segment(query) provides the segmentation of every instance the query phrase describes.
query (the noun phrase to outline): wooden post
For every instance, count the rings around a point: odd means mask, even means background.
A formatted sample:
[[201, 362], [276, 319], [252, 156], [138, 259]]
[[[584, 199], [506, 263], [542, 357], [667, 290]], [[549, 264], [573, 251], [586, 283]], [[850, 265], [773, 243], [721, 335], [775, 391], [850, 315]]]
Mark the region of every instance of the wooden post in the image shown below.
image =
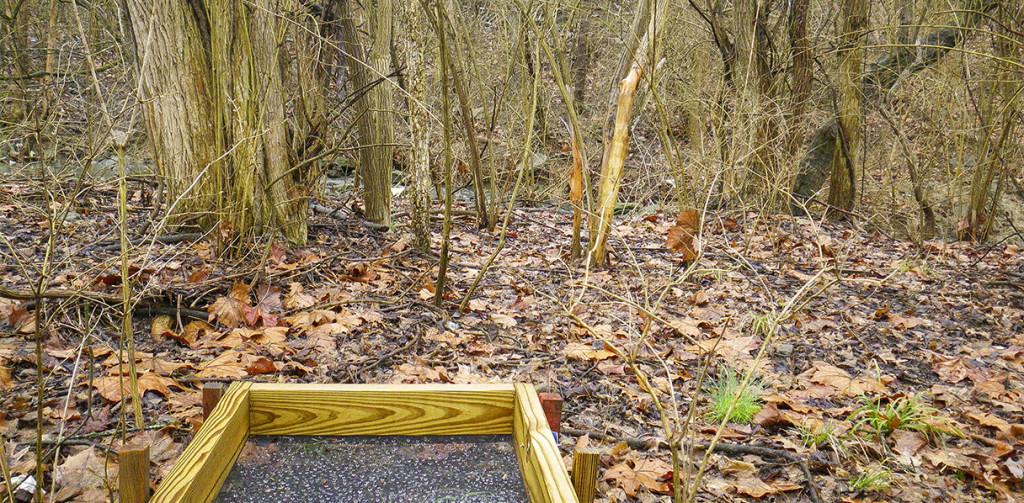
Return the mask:
[[593, 448], [587, 447], [576, 449], [573, 456], [573, 461], [571, 478], [579, 503], [592, 503], [596, 497], [596, 490], [599, 466], [600, 464], [600, 451]]
[[554, 393], [543, 392], [538, 394], [541, 404], [549, 426], [557, 442], [560, 431], [560, 425], [563, 400], [560, 394]]
[[130, 444], [122, 447], [118, 452], [119, 493], [121, 503], [146, 503], [149, 499], [150, 494], [149, 479], [150, 454], [148, 445], [143, 446]]
[[204, 419], [208, 418], [225, 392], [226, 387], [224, 383], [218, 382], [207, 382], [209, 383], [204, 383], [202, 391], [202, 403]]

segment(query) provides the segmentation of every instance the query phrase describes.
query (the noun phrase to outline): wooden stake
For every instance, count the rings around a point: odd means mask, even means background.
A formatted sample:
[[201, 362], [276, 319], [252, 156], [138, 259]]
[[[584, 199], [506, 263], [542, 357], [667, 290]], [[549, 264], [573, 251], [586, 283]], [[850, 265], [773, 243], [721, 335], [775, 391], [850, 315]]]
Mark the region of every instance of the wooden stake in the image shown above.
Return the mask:
[[118, 453], [120, 503], [146, 503], [149, 499], [150, 494], [149, 479], [150, 451], [148, 446], [133, 445], [129, 444], [121, 448]]
[[563, 400], [560, 394], [544, 392], [545, 393], [538, 393], [539, 398], [550, 429], [557, 441], [560, 430], [560, 425]]
[[573, 462], [571, 478], [576, 493], [580, 503], [592, 503], [596, 497], [596, 489], [599, 466], [600, 466], [600, 451], [593, 448], [586, 447], [576, 449], [573, 456]]
[[209, 417], [215, 407], [220, 400], [224, 393], [226, 388], [225, 384], [220, 382], [210, 382], [204, 384], [202, 392], [202, 403], [204, 419]]

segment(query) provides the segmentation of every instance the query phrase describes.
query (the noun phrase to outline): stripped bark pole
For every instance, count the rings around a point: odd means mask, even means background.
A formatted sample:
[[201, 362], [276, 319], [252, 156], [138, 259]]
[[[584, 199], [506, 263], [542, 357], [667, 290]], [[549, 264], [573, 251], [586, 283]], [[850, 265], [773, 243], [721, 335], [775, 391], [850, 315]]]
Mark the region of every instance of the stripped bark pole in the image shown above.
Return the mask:
[[628, 51], [625, 56], [632, 60], [629, 70], [619, 83], [614, 112], [614, 119], [610, 135], [606, 139], [598, 190], [596, 211], [591, 220], [591, 238], [587, 262], [597, 267], [606, 266], [606, 245], [622, 180], [625, 161], [628, 155], [630, 138], [629, 131], [633, 113], [633, 103], [640, 82], [644, 74], [655, 61], [653, 47], [666, 17], [665, 10], [667, 2], [657, 1], [655, 12], [651, 12], [650, 5], [638, 9], [638, 16], [647, 16], [646, 30], [641, 22], [634, 25], [643, 30], [642, 39], [638, 32], [633, 35], [641, 40], [632, 52]]

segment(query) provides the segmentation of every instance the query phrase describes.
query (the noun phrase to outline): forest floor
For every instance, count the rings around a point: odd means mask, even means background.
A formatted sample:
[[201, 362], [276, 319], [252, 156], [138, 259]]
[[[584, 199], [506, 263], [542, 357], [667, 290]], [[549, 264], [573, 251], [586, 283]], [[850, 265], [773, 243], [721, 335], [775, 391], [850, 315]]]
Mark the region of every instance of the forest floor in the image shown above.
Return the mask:
[[[670, 501], [672, 467], [660, 413], [683, 418], [695, 407], [685, 445], [706, 444], [716, 433], [709, 381], [724, 382], [727, 373], [754, 370], [754, 415], [749, 423], [726, 423], [702, 486], [705, 501], [971, 501], [1024, 499], [1024, 250], [1013, 244], [907, 243], [850, 226], [799, 218], [712, 213], [704, 220], [699, 261], [691, 265], [665, 246], [675, 215], [638, 212], [616, 218], [612, 262], [606, 270], [587, 270], [568, 261], [571, 216], [550, 207], [521, 205], [514, 213], [505, 246], [462, 313], [457, 306], [499, 240], [498, 233], [478, 230], [470, 217], [457, 217], [451, 236], [450, 290], [441, 309], [432, 304], [437, 258], [414, 252], [403, 225], [389, 232], [367, 227], [340, 201], [320, 201], [337, 214], [313, 213], [308, 247], [296, 248], [276, 243], [254, 247], [247, 257], [218, 259], [208, 241], [140, 242], [130, 252], [136, 299], [135, 344], [146, 429], [129, 433], [129, 440], [149, 442], [156, 480], [163, 477], [202, 419], [199, 390], [204, 381], [391, 383], [528, 381], [565, 397], [560, 443], [568, 465], [575, 444], [604, 447], [599, 497], [604, 501]], [[46, 377], [42, 412], [47, 450], [60, 449], [45, 490], [59, 501], [107, 501], [116, 485], [116, 459], [109, 454], [122, 442], [117, 426], [131, 408], [122, 408], [118, 356], [120, 279], [115, 187], [102, 184], [91, 188], [59, 228], [49, 271], [49, 288], [77, 294], [47, 301], [50, 316], [42, 356]], [[0, 425], [6, 456], [15, 475], [32, 473], [37, 419], [34, 302], [0, 298]], [[30, 184], [5, 183], [0, 190], [0, 235], [4, 236], [0, 286], [27, 292], [40, 277], [47, 235], [46, 196]], [[130, 184], [132, 236], [150, 228], [151, 202], [145, 184]], [[435, 221], [434, 250], [440, 249], [440, 224]], [[690, 451], [694, 463], [701, 462], [702, 450]]]

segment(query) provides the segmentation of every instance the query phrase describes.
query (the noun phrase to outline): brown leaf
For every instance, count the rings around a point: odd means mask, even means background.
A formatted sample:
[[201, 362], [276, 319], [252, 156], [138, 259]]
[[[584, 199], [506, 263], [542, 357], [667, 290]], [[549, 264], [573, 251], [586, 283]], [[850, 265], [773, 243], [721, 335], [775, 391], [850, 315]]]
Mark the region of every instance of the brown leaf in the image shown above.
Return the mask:
[[[93, 380], [93, 386], [103, 398], [111, 402], [119, 402], [125, 394], [130, 395], [131, 382], [128, 376], [111, 375], [106, 377], [97, 378]], [[138, 376], [137, 380], [140, 396], [151, 391], [166, 397], [171, 393], [170, 387], [184, 389], [181, 385], [172, 378], [161, 376], [153, 372], [146, 372]]]
[[672, 466], [656, 458], [636, 461], [632, 466], [627, 460], [608, 469], [604, 475], [604, 479], [611, 481], [618, 487], [622, 488], [630, 498], [635, 498], [640, 488], [645, 488], [652, 492], [666, 494], [671, 491], [671, 481]]
[[567, 358], [572, 359], [586, 361], [599, 361], [608, 359], [614, 357], [615, 353], [607, 349], [603, 343], [595, 342], [594, 346], [581, 343], [568, 343], [563, 350]]
[[209, 307], [210, 321], [218, 321], [222, 324], [230, 328], [234, 328], [242, 325], [244, 321], [251, 321], [251, 316], [247, 317], [247, 307], [251, 312], [251, 306], [249, 306], [249, 300], [250, 288], [245, 282], [238, 282], [233, 285], [231, 290], [227, 296], [218, 297], [213, 304]]
[[0, 364], [0, 391], [4, 391], [9, 390], [13, 388], [13, 384], [12, 375], [10, 369], [1, 363]]
[[77, 453], [68, 457], [56, 467], [54, 474], [56, 484], [60, 489], [56, 498], [63, 501], [90, 502], [107, 501], [105, 488], [106, 482], [106, 461], [101, 451], [93, 447], [89, 447]]
[[193, 320], [186, 325], [183, 330], [181, 335], [176, 340], [191, 347], [195, 345], [197, 341], [215, 338], [220, 335], [209, 323], [199, 320]]
[[940, 354], [932, 353], [930, 357], [933, 371], [938, 374], [940, 378], [949, 383], [958, 383], [968, 376], [969, 370], [960, 357], [948, 358]]
[[914, 465], [913, 458], [921, 449], [928, 445], [928, 440], [926, 436], [920, 432], [902, 429], [898, 429], [892, 432], [891, 437], [895, 442], [894, 450], [899, 454], [901, 461], [909, 465]]
[[264, 357], [260, 357], [246, 367], [246, 372], [250, 375], [259, 375], [276, 373], [278, 369], [272, 361]]
[[815, 361], [812, 369], [799, 377], [807, 378], [810, 382], [827, 386], [854, 397], [870, 393], [883, 393], [886, 389], [884, 382], [872, 377], [863, 377], [853, 378], [845, 370], [822, 361]]
[[695, 210], [688, 210], [680, 213], [675, 225], [669, 228], [667, 237], [666, 246], [670, 249], [682, 254], [684, 261], [690, 262], [696, 259], [697, 255], [694, 240], [696, 234], [700, 226], [700, 214]]
[[243, 361], [244, 355], [236, 351], [230, 350], [223, 352], [213, 360], [204, 363], [199, 366], [199, 370], [196, 375], [201, 378], [208, 379], [235, 379], [244, 377], [248, 374], [245, 369], [248, 365], [249, 361]]
[[173, 331], [172, 326], [173, 321], [171, 317], [167, 315], [161, 315], [154, 317], [151, 323], [151, 336], [154, 341], [160, 341], [166, 338], [176, 338], [177, 334]]
[[210, 270], [208, 266], [204, 266], [198, 268], [191, 273], [187, 278], [187, 282], [191, 284], [199, 283], [206, 279], [210, 275]]
[[516, 320], [512, 317], [504, 314], [496, 313], [491, 313], [490, 317], [493, 322], [499, 326], [503, 328], [508, 329], [514, 327], [518, 324]]
[[281, 296], [281, 288], [267, 284], [262, 284], [257, 287], [255, 292], [257, 301], [256, 308], [268, 313], [275, 313], [281, 311], [283, 307]]
[[289, 284], [289, 292], [285, 295], [283, 303], [284, 307], [289, 310], [295, 310], [308, 309], [316, 304], [316, 299], [304, 291], [304, 287], [299, 282], [294, 282]]
[[742, 478], [736, 481], [731, 484], [737, 493], [759, 499], [765, 496], [772, 495], [784, 492], [793, 491], [802, 489], [801, 485], [789, 482], [778, 482], [769, 484], [757, 477], [752, 476]]
[[371, 263], [356, 263], [349, 266], [347, 280], [350, 281], [364, 283], [368, 283], [377, 278], [377, 272]]

